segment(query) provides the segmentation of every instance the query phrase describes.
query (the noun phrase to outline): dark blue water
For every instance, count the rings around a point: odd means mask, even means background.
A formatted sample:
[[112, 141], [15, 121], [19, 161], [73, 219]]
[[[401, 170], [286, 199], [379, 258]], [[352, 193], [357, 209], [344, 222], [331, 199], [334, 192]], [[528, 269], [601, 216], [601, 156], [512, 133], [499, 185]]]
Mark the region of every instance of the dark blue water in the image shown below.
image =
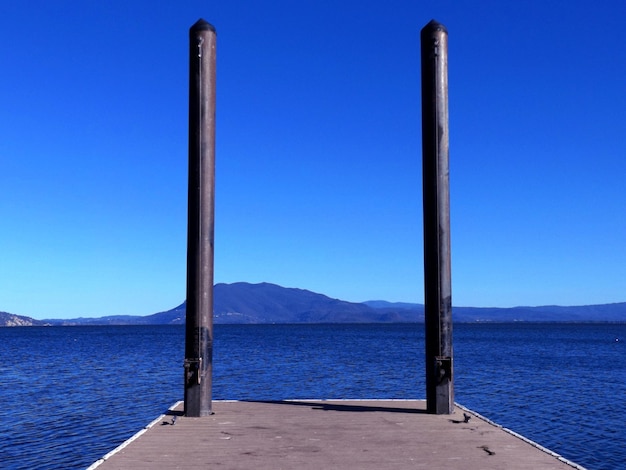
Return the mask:
[[[60, 469], [85, 468], [146, 425], [183, 396], [184, 328], [179, 326], [0, 328], [0, 397], [2, 401], [0, 433], [0, 467], [4, 469]], [[457, 324], [454, 337], [456, 401], [590, 469], [622, 469], [626, 460], [626, 427], [622, 421], [626, 395], [626, 325], [590, 324]], [[423, 325], [375, 325], [215, 325], [213, 396], [217, 399], [363, 398], [424, 398]]]

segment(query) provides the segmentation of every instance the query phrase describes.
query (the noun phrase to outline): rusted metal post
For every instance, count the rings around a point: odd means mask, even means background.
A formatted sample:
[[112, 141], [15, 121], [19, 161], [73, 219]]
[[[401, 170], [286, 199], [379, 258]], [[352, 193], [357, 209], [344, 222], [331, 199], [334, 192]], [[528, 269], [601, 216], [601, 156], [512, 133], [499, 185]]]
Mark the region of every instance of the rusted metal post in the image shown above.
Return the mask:
[[212, 415], [212, 360], [213, 336], [214, 232], [215, 158], [215, 92], [216, 70], [216, 32], [214, 27], [201, 19], [190, 28], [189, 119], [188, 220], [186, 321], [184, 412], [186, 416], [199, 417]]
[[454, 409], [452, 327], [449, 185], [448, 87], [448, 34], [445, 26], [433, 20], [421, 30], [422, 126], [423, 170], [424, 261], [425, 283], [425, 334], [426, 356], [426, 392], [428, 413], [436, 414], [451, 414]]

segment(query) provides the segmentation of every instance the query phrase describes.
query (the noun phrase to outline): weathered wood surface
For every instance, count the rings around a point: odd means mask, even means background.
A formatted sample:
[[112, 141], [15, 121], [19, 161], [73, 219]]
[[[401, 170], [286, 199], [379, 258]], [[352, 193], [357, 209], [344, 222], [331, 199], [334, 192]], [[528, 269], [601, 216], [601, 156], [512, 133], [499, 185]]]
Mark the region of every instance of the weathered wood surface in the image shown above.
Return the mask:
[[[199, 418], [183, 417], [180, 403], [157, 421], [136, 439], [91, 466], [99, 470], [126, 469], [327, 469], [405, 469], [409, 468], [481, 470], [498, 469], [562, 469], [581, 468], [545, 451], [466, 410], [458, 408], [450, 415], [427, 414], [425, 401], [329, 401], [303, 400], [278, 402], [214, 402], [214, 415]], [[464, 413], [472, 417], [465, 423]], [[170, 424], [175, 415], [175, 425]]]

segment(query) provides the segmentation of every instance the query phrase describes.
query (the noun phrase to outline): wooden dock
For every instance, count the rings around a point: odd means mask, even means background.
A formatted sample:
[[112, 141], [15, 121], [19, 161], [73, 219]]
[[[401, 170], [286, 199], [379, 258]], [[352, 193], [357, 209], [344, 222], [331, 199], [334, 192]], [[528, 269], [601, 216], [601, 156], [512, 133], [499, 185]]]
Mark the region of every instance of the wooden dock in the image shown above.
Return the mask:
[[458, 405], [453, 415], [432, 415], [425, 412], [425, 401], [379, 400], [297, 400], [272, 402], [252, 401], [213, 401], [213, 415], [201, 418], [182, 417], [182, 403], [178, 403], [129, 440], [93, 464], [88, 470], [139, 469], [252, 469], [256, 470], [301, 469], [408, 469], [412, 468], [480, 470], [499, 469], [514, 470], [567, 469], [584, 468]]

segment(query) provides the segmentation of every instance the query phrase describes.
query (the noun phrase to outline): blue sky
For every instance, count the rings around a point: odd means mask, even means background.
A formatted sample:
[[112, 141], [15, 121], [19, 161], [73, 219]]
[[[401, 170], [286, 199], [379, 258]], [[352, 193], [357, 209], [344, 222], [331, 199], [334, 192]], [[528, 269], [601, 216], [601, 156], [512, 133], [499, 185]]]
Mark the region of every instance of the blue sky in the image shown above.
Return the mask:
[[185, 297], [188, 59], [188, 29], [200, 16], [213, 24], [218, 31], [216, 218], [215, 282], [269, 282], [307, 289], [350, 301], [378, 300], [423, 302], [419, 30], [434, 17], [449, 29], [450, 141], [453, 304], [462, 306], [573, 305], [626, 301], [626, 28], [626, 1], [383, 1], [308, 0], [184, 2], [38, 0], [26, 2], [4, 2], [0, 10], [0, 106], [0, 215], [1, 219], [0, 310], [40, 318], [128, 314], [145, 315], [177, 306]]

